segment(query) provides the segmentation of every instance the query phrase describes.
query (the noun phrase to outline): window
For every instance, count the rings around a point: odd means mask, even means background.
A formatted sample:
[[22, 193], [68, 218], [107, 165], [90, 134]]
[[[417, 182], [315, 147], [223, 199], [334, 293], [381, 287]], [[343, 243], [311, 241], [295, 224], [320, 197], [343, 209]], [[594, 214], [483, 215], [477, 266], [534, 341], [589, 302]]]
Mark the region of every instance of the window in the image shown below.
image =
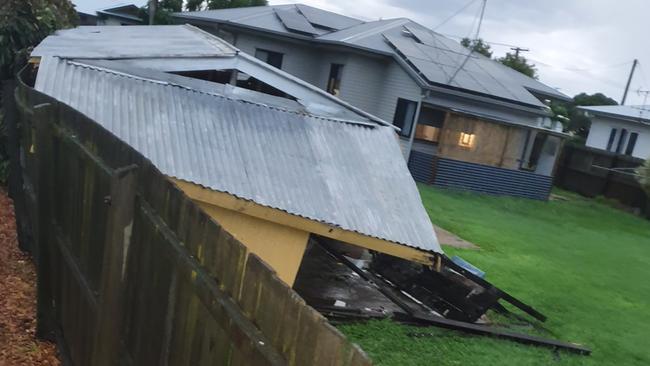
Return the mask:
[[631, 133], [629, 139], [626, 150], [625, 151], [625, 155], [631, 156], [633, 154], [637, 139], [638, 139], [638, 133]]
[[400, 135], [408, 138], [411, 134], [417, 106], [416, 102], [400, 98], [399, 98], [397, 103], [396, 110], [394, 116], [393, 124], [401, 129]]
[[621, 131], [619, 139], [616, 150], [617, 155], [618, 154], [622, 153], [622, 150], [625, 145], [626, 140], [628, 132], [626, 129], [621, 129]]
[[528, 161], [526, 165], [522, 166], [522, 169], [534, 171], [537, 167], [537, 165], [542, 154], [543, 148], [546, 144], [548, 138], [548, 134], [544, 133], [537, 133], [533, 142], [530, 154], [528, 158]]
[[340, 95], [340, 87], [342, 75], [343, 65], [341, 64], [337, 64], [333, 63], [330, 68], [330, 72], [327, 85], [327, 92], [333, 95], [338, 96]]
[[462, 132], [461, 131], [459, 140], [458, 145], [462, 147], [470, 148], [474, 146], [475, 136], [475, 134], [471, 133]]
[[430, 143], [438, 143], [443, 125], [446, 117], [446, 113], [445, 111], [428, 107], [422, 107], [420, 113], [417, 126], [416, 128], [415, 139]]
[[283, 58], [283, 54], [277, 52], [261, 49], [256, 49], [255, 53], [255, 57], [279, 69], [281, 69]]
[[606, 150], [608, 151], [612, 151], [613, 144], [615, 140], [617, 132], [617, 130], [616, 128], [612, 128], [610, 134]]

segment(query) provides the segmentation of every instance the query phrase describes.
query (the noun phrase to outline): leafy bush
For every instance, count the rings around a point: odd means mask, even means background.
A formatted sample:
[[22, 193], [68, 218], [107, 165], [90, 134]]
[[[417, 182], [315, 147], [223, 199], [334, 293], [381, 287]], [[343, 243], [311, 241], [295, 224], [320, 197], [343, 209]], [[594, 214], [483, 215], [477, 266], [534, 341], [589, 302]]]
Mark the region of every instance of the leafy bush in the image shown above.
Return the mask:
[[[58, 29], [74, 26], [78, 21], [78, 17], [70, 0], [0, 0], [0, 81], [12, 78], [26, 63], [33, 47], [39, 43], [47, 36]], [[8, 169], [7, 159], [8, 155], [6, 144], [7, 140], [6, 130], [2, 110], [2, 95], [0, 95], [0, 184], [5, 182]]]

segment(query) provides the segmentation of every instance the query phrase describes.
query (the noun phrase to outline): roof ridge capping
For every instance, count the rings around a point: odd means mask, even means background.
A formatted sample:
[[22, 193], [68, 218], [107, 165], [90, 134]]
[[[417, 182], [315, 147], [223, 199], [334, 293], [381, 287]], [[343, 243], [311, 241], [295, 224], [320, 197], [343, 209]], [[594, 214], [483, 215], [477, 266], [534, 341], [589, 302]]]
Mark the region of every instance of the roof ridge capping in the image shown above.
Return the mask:
[[240, 49], [239, 49], [230, 43], [208, 32], [203, 30], [200, 28], [190, 24], [186, 23], [182, 25], [182, 26], [193, 32], [194, 32], [201, 36], [212, 45], [217, 49], [219, 45], [224, 45], [232, 49], [236, 55], [240, 53]]
[[[225, 99], [231, 101], [245, 103], [260, 107], [276, 110], [281, 112], [307, 116], [316, 119], [340, 123], [356, 125], [372, 128], [383, 127], [389, 127], [374, 123], [319, 115], [304, 111], [295, 111], [284, 107], [243, 99], [234, 98], [223, 94], [201, 90], [169, 80], [158, 80], [151, 77], [142, 76], [124, 71], [121, 71], [102, 66], [92, 64], [92, 60], [74, 60], [52, 56], [49, 57], [61, 60], [74, 66], [86, 68], [101, 72], [110, 73], [119, 76], [165, 86], [174, 87], [197, 93]], [[182, 75], [178, 77], [184, 78]]]

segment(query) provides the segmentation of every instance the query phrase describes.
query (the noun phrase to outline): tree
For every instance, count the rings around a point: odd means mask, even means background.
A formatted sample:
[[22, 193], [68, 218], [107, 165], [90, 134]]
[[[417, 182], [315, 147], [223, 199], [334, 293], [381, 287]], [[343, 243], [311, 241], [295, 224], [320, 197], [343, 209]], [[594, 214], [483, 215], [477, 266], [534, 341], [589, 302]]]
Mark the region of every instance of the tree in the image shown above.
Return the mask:
[[47, 36], [58, 29], [71, 27], [78, 23], [78, 16], [73, 6], [69, 0], [1, 0], [0, 5], [0, 80], [12, 77], [26, 62], [32, 47], [38, 44]]
[[172, 19], [171, 14], [175, 12], [181, 12], [183, 0], [160, 0], [156, 1], [155, 0], [153, 5], [150, 1], [148, 5], [141, 8], [140, 9], [139, 17], [144, 20], [144, 24], [149, 24], [150, 17], [149, 16], [149, 6], [155, 5], [155, 13], [153, 23], [158, 25], [169, 24], [173, 23]]
[[537, 69], [534, 64], [528, 62], [528, 61], [525, 57], [519, 56], [513, 53], [507, 53], [504, 57], [497, 59], [498, 62], [534, 79], [538, 79]]
[[586, 138], [589, 132], [591, 123], [589, 118], [584, 115], [585, 114], [576, 108], [580, 106], [611, 105], [617, 105], [618, 103], [613, 99], [608, 97], [601, 93], [587, 94], [583, 92], [573, 97], [572, 102], [568, 104], [567, 108], [569, 120], [570, 120], [568, 125], [567, 130], [572, 132], [579, 137]]
[[267, 0], [187, 0], [185, 5], [186, 11], [198, 11], [208, 9], [210, 10], [215, 9], [236, 8], [240, 7], [263, 6], [269, 5]]
[[465, 47], [483, 55], [491, 59], [492, 55], [491, 46], [483, 41], [481, 38], [472, 40], [466, 37], [461, 40], [461, 45]]
[[[32, 48], [57, 29], [71, 27], [78, 23], [77, 13], [69, 0], [0, 0], [0, 81], [11, 78], [26, 64]], [[1, 108], [3, 97], [13, 97], [0, 95], [0, 184], [6, 180], [7, 168], [6, 134], [4, 120], [4, 114]]]

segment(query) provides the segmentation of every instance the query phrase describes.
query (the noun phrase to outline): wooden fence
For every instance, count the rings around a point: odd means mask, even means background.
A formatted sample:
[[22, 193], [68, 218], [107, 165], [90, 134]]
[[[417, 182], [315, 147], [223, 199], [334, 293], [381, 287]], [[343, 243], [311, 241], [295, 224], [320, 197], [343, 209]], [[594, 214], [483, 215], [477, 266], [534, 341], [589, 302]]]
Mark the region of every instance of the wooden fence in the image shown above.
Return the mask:
[[21, 137], [20, 159], [23, 172], [23, 197], [33, 233], [32, 251], [37, 265], [38, 287], [38, 336], [45, 337], [56, 335], [69, 363], [77, 366], [98, 365], [371, 365], [370, 361], [360, 348], [350, 343], [318, 313], [310, 307], [263, 262], [212, 220], [165, 176], [138, 152], [80, 113], [36, 91], [19, 80], [16, 97]]
[[613, 153], [582, 146], [566, 145], [560, 158], [554, 184], [562, 188], [589, 197], [602, 196], [616, 200], [627, 206], [635, 208], [650, 218], [650, 200], [633, 175], [633, 169], [641, 165], [643, 160], [631, 157], [619, 155]]

